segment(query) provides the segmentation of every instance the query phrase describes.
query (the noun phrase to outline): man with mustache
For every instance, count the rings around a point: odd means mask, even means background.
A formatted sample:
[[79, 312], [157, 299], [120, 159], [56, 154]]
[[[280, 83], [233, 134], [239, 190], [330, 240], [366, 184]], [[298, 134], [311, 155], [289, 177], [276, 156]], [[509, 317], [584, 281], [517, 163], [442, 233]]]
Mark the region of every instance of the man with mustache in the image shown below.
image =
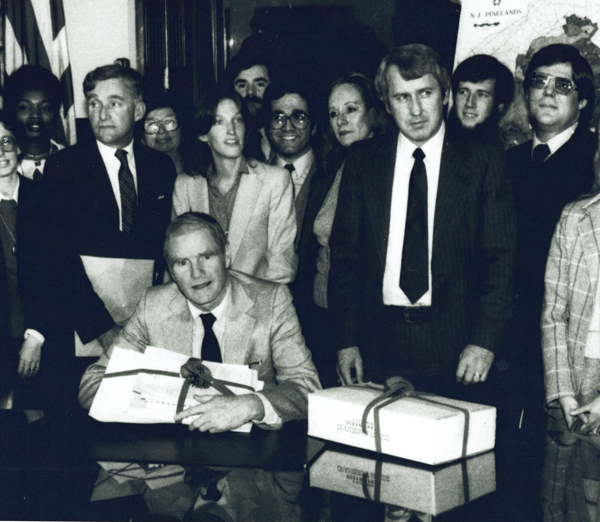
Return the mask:
[[514, 375], [518, 389], [519, 416], [524, 407], [523, 422], [542, 428], [545, 418], [542, 408], [544, 399], [540, 321], [544, 292], [544, 277], [547, 258], [553, 233], [565, 205], [591, 192], [593, 182], [593, 159], [597, 142], [593, 134], [587, 129], [594, 102], [594, 81], [592, 69], [576, 48], [566, 44], [553, 44], [538, 51], [530, 60], [523, 83], [530, 120], [534, 130], [534, 139], [507, 151], [507, 161], [513, 184], [517, 216], [517, 251], [515, 273], [515, 296], [512, 318], [508, 325], [505, 343], [507, 360], [516, 371]]
[[227, 71], [235, 90], [242, 98], [248, 111], [248, 133], [246, 149], [251, 156], [260, 161], [265, 161], [271, 155], [271, 148], [265, 132], [265, 114], [263, 108], [263, 96], [270, 82], [268, 61], [250, 52], [242, 51], [231, 61]]

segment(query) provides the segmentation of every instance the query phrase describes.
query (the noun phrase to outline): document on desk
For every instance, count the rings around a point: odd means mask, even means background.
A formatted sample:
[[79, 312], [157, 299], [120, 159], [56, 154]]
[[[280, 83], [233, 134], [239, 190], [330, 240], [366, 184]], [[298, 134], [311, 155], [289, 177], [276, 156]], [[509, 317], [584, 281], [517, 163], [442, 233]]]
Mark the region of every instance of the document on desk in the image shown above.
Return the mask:
[[[187, 362], [188, 356], [160, 348], [148, 347], [144, 353], [127, 350], [116, 347], [109, 361], [105, 374], [90, 410], [90, 415], [97, 420], [107, 422], [144, 423], [174, 423], [173, 418], [177, 411], [198, 404], [193, 395], [216, 395], [221, 393], [213, 387], [201, 388], [184, 386], [186, 382], [179, 374], [181, 366]], [[257, 372], [244, 365], [205, 362], [203, 363], [210, 371], [212, 379], [225, 384], [226, 388], [236, 395], [262, 390], [264, 383], [258, 379]], [[233, 431], [249, 432], [252, 424], [248, 423]], [[189, 424], [197, 417], [184, 418], [184, 423]]]
[[[116, 324], [123, 324], [131, 317], [144, 291], [152, 285], [154, 269], [154, 260], [109, 258], [89, 256], [80, 256], [86, 273], [95, 291], [103, 302]], [[76, 356], [102, 356], [102, 348], [96, 340], [84, 345], [75, 332]]]

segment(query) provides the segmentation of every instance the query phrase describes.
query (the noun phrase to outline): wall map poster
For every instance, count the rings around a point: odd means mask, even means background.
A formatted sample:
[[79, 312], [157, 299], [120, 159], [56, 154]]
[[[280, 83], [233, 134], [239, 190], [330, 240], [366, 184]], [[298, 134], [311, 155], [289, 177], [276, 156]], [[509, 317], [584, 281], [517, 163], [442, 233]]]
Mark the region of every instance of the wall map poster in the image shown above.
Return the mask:
[[[531, 132], [526, 115], [522, 85], [523, 77], [531, 56], [541, 48], [554, 43], [573, 44], [589, 62], [594, 72], [596, 85], [600, 85], [600, 35], [598, 31], [600, 22], [600, 3], [596, 0], [462, 0], [462, 6], [455, 62], [455, 66], [468, 57], [477, 54], [490, 54], [506, 65], [514, 72], [516, 83], [515, 101], [501, 123], [503, 139], [511, 145], [515, 145], [530, 137]], [[596, 103], [596, 111], [591, 124], [596, 125], [600, 109]], [[600, 89], [596, 89], [596, 101], [599, 99]]]

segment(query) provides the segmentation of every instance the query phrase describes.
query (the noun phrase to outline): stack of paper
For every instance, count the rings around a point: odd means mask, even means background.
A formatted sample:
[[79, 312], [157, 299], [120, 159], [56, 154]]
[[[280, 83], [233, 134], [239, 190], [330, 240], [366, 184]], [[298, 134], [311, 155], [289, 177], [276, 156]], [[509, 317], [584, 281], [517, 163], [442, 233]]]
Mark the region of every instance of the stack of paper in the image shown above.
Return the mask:
[[[188, 356], [156, 347], [148, 347], [144, 353], [136, 352], [115, 347], [104, 376], [91, 408], [90, 415], [97, 420], [107, 422], [144, 423], [174, 423], [174, 418], [185, 381], [179, 374], [181, 367], [188, 361]], [[236, 395], [262, 390], [264, 383], [258, 379], [257, 372], [244, 365], [204, 362], [203, 364], [209, 369], [214, 379], [243, 385], [252, 389], [230, 385], [225, 386]], [[190, 387], [183, 402], [183, 409], [198, 404], [193, 395], [215, 395], [220, 393], [212, 387], [205, 389]], [[250, 432], [251, 422], [233, 431]], [[182, 421], [189, 425], [196, 417], [188, 417]], [[110, 376], [122, 372], [130, 372], [126, 375]], [[151, 373], [158, 370], [162, 373]]]

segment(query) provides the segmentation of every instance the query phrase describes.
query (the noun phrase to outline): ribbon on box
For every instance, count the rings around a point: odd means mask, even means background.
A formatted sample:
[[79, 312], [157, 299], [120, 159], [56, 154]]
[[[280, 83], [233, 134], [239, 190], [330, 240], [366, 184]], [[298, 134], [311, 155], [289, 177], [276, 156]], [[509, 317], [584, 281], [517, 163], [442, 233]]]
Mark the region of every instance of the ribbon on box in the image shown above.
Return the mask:
[[[253, 392], [256, 391], [250, 386], [246, 385], [214, 378], [209, 368], [202, 364], [201, 359], [191, 358], [181, 367], [181, 373], [160, 370], [148, 369], [139, 369], [116, 372], [105, 374], [103, 378], [109, 378], [136, 375], [142, 373], [146, 373], [152, 375], [159, 375], [178, 378], [183, 377], [185, 381], [180, 391], [176, 407], [176, 414], [182, 411], [190, 386], [207, 389], [212, 386], [223, 395], [228, 396], [232, 396], [236, 395], [226, 386], [230, 386], [247, 389]], [[176, 423], [182, 423], [181, 420]]]

